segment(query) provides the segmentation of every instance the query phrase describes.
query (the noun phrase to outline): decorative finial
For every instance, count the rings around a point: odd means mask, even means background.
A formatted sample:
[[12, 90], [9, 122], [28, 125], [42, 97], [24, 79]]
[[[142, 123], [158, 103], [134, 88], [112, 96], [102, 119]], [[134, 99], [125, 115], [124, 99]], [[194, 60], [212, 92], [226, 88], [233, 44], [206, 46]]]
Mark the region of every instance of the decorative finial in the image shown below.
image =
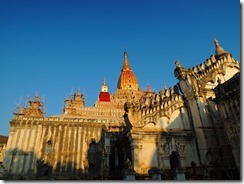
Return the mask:
[[103, 86], [104, 85], [106, 85], [106, 81], [104, 76]]
[[38, 102], [38, 97], [39, 99], [38, 95], [38, 92], [36, 90], [34, 101], [37, 102]]
[[130, 69], [130, 67], [128, 61], [128, 56], [126, 50], [124, 52], [124, 62], [123, 69]]
[[220, 45], [217, 39], [215, 38], [214, 37], [214, 42], [216, 49], [215, 48], [215, 53], [217, 56], [221, 56], [227, 53]]
[[128, 56], [126, 50], [124, 52], [124, 59], [126, 59], [127, 61]]
[[167, 89], [166, 84], [165, 82], [164, 84], [164, 89], [166, 90]]
[[151, 92], [150, 84], [148, 84], [147, 87], [147, 92]]
[[77, 95], [81, 95], [80, 88], [78, 88]]
[[175, 61], [176, 67], [182, 67], [180, 61], [178, 60]]
[[218, 42], [218, 41], [215, 37], [214, 39], [214, 43], [217, 44]]

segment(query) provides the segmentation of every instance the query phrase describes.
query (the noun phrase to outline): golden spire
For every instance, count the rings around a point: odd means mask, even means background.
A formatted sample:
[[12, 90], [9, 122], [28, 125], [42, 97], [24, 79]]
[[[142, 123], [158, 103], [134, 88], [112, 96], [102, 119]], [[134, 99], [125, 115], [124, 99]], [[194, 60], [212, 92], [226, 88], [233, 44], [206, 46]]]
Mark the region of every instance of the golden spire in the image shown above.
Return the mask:
[[139, 86], [136, 77], [133, 72], [129, 65], [127, 52], [125, 50], [124, 52], [124, 61], [120, 76], [118, 81], [117, 88], [118, 89], [126, 90], [127, 89], [135, 90], [139, 90]]
[[123, 69], [126, 70], [130, 69], [130, 67], [128, 61], [128, 56], [126, 51], [124, 51], [124, 62]]
[[214, 40], [215, 48], [216, 46], [215, 53], [218, 57], [219, 56], [223, 55], [227, 53], [219, 44], [218, 40], [215, 38]]

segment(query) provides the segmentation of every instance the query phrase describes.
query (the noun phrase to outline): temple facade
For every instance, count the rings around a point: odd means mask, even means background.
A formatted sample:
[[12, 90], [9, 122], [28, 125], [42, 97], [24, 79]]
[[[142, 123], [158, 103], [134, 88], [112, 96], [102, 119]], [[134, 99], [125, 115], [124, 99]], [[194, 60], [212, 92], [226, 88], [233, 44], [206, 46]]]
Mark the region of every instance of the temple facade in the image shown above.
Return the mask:
[[148, 89], [144, 91], [139, 88], [138, 80], [129, 64], [128, 55], [124, 51], [124, 60], [115, 93], [110, 94], [105, 80], [102, 84], [99, 96], [93, 107], [86, 107], [83, 94], [79, 90], [64, 101], [63, 114], [46, 117], [43, 110], [43, 103], [37, 93], [33, 100], [29, 100], [29, 106], [19, 108], [10, 123], [10, 132], [3, 163], [5, 179], [99, 179], [140, 180], [144, 179], [159, 180], [195, 180], [214, 179], [218, 180], [229, 179], [240, 179], [240, 63], [232, 57], [231, 53], [225, 51], [215, 39], [215, 54], [210, 56], [207, 60], [191, 68], [187, 69], [177, 60], [174, 74], [178, 81], [175, 85], [157, 92]]

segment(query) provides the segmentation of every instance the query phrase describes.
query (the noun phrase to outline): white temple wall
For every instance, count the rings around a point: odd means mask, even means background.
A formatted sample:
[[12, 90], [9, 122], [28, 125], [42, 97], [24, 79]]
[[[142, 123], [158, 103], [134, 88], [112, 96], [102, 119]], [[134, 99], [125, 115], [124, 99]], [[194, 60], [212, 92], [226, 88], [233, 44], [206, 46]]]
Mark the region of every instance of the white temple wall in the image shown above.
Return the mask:
[[161, 117], [157, 120], [156, 124], [156, 128], [158, 128], [167, 129], [168, 125], [168, 120], [169, 122], [168, 117], [164, 116], [162, 117]]
[[155, 142], [143, 142], [142, 145], [141, 162], [141, 167], [144, 168], [158, 167], [158, 162], [157, 157], [156, 146]]

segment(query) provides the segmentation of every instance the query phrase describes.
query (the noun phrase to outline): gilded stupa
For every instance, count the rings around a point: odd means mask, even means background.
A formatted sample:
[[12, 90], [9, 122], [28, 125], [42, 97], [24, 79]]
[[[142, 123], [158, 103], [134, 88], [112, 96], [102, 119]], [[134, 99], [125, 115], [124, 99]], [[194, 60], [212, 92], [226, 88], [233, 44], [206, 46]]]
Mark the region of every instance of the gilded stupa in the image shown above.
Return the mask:
[[139, 87], [136, 76], [135, 75], [128, 62], [128, 56], [126, 51], [124, 51], [124, 62], [123, 67], [121, 71], [121, 73], [118, 80], [117, 89], [122, 90], [127, 90], [125, 89], [134, 90], [139, 90]]

